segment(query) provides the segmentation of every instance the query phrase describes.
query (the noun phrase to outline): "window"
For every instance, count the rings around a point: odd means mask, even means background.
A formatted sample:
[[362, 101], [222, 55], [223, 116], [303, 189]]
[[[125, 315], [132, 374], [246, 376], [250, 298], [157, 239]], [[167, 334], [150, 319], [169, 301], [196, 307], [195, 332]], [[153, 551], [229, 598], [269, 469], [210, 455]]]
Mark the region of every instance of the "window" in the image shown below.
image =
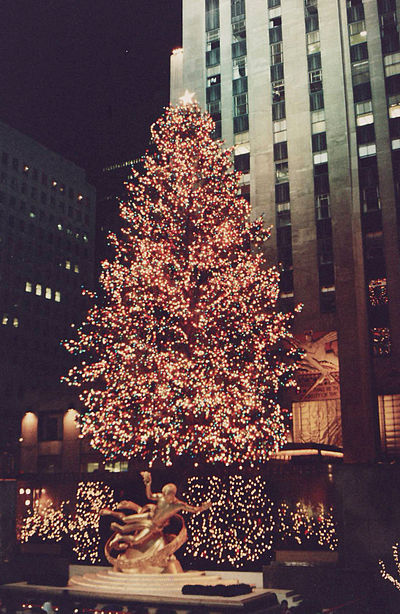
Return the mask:
[[376, 144], [374, 143], [369, 143], [371, 144], [364, 145], [360, 145], [358, 149], [359, 157], [361, 158], [371, 156], [375, 156], [376, 154]]
[[240, 171], [244, 173], [248, 173], [250, 170], [250, 153], [242, 153], [244, 154], [236, 155], [234, 158], [234, 164], [235, 170]]
[[365, 125], [359, 126], [357, 128], [357, 141], [359, 145], [361, 144], [370, 143], [375, 141], [375, 132], [373, 122]]
[[281, 102], [273, 103], [272, 108], [272, 117], [273, 121], [284, 119], [286, 116], [285, 106], [285, 102], [283, 101]]
[[105, 465], [105, 471], [112, 472], [124, 472], [128, 471], [128, 461], [116, 461], [112, 462], [106, 462]]
[[41, 284], [36, 284], [35, 290], [35, 294], [38, 296], [41, 296], [42, 294], [42, 288]]
[[248, 97], [247, 92], [243, 94], [236, 96], [234, 96], [234, 116], [236, 117], [242, 115], [246, 115], [248, 112]]
[[347, 15], [348, 23], [358, 22], [359, 21], [364, 20], [364, 11], [362, 3], [356, 3], [353, 5], [348, 6], [347, 11]]
[[283, 183], [275, 185], [275, 203], [279, 204], [280, 203], [284, 203], [290, 201], [290, 193], [289, 182], [285, 182], [287, 183]]
[[364, 42], [356, 45], [353, 45], [350, 49], [350, 54], [351, 62], [354, 62], [366, 59], [368, 59], [368, 51], [367, 44], [368, 43]]
[[307, 58], [308, 66], [308, 71], [312, 71], [321, 68], [321, 55], [319, 52], [308, 56]]
[[349, 23], [349, 35], [350, 45], [354, 45], [359, 44], [365, 42], [367, 34], [365, 24], [365, 20], [360, 20], [360, 21]]
[[249, 127], [248, 116], [246, 113], [246, 115], [242, 115], [240, 116], [234, 117], [234, 132], [235, 134], [248, 131]]
[[13, 326], [14, 328], [18, 328], [19, 324], [19, 321], [17, 317], [14, 317], [13, 320]]
[[75, 264], [74, 267], [74, 271], [75, 273], [79, 273], [79, 268], [78, 264]]
[[235, 79], [232, 84], [233, 88], [233, 95], [237, 95], [242, 93], [246, 93], [248, 91], [247, 82], [247, 77], [240, 77], [242, 78]]
[[91, 473], [95, 472], [99, 470], [99, 463], [97, 462], [88, 462], [87, 465], [86, 471], [87, 473]]
[[247, 73], [247, 57], [243, 57], [232, 61], [234, 62], [232, 63], [233, 73], [233, 80], [238, 79], [242, 77], [246, 77]]
[[377, 328], [372, 328], [370, 332], [371, 336], [372, 352], [375, 357], [380, 357], [387, 356], [391, 354], [391, 338], [390, 329], [386, 327], [375, 327]]
[[242, 40], [237, 42], [232, 43], [232, 58], [234, 59], [243, 56], [247, 54], [247, 49], [246, 40]]
[[306, 33], [312, 32], [318, 30], [319, 26], [318, 13], [315, 13], [310, 15], [306, 15], [305, 19], [305, 23]]
[[288, 155], [287, 145], [287, 141], [286, 141], [274, 144], [274, 159], [275, 161], [287, 159]]
[[340, 398], [332, 399], [307, 400], [292, 403], [293, 421], [293, 438], [296, 443], [318, 443], [328, 445], [342, 446], [341, 409]]
[[206, 11], [205, 16], [206, 22], [205, 27], [207, 32], [213, 30], [218, 29], [220, 25], [219, 20], [219, 0], [206, 0], [205, 9]]
[[323, 93], [322, 91], [318, 91], [310, 94], [310, 110], [313, 111], [318, 110], [324, 108], [324, 100]]
[[273, 24], [277, 23], [277, 19], [272, 19], [274, 20], [270, 20], [269, 37], [269, 41], [271, 45], [279, 42], [282, 41], [282, 31], [280, 23], [276, 25]]
[[286, 100], [285, 99], [285, 91], [284, 80], [280, 80], [271, 84], [272, 92], [272, 102], [274, 103], [278, 102]]
[[314, 134], [312, 137], [312, 151], [315, 152], [323, 151], [327, 149], [326, 131], [318, 134]]
[[61, 295], [59, 291], [55, 291], [54, 295], [54, 299], [56, 302], [60, 302], [61, 300]]
[[33, 292], [32, 291], [32, 283], [28, 281], [27, 281], [25, 285], [25, 291], [29, 293]]
[[333, 285], [328, 287], [324, 286], [320, 290], [320, 309], [322, 313], [331, 313], [336, 311], [336, 307], [335, 288]]
[[2, 325], [7, 325], [8, 323], [8, 314], [3, 314], [2, 319]]
[[329, 194], [321, 194], [316, 197], [316, 214], [317, 220], [326, 219], [330, 219], [330, 207]]
[[381, 446], [382, 452], [390, 455], [393, 454], [398, 455], [400, 452], [400, 394], [394, 394], [392, 395], [379, 395], [378, 397], [379, 417]]
[[307, 55], [311, 55], [320, 51], [320, 40], [319, 31], [318, 30], [307, 33], [306, 38], [307, 36]]
[[45, 298], [47, 299], [51, 299], [52, 297], [52, 293], [51, 288], [47, 287], [46, 286], [45, 293]]
[[271, 82], [279, 81], [280, 80], [284, 78], [284, 74], [283, 63], [279, 63], [274, 65], [270, 67], [270, 74]]
[[280, 43], [271, 44], [270, 48], [271, 56], [271, 65], [280, 64], [283, 62], [283, 46], [282, 42], [278, 42]]
[[325, 152], [317, 153], [315, 153], [313, 157], [313, 161], [314, 165], [317, 165], [325, 163], [328, 161], [328, 155], [326, 151]]
[[[206, 59], [206, 67], [210, 67], [218, 65], [220, 62], [220, 40], [214, 40], [207, 42]], [[78, 200], [82, 200], [82, 195], [78, 195], [77, 198]]]
[[287, 182], [288, 180], [289, 173], [288, 168], [288, 163], [289, 162], [285, 161], [284, 162], [280, 162], [276, 164], [275, 165], [275, 179], [276, 183]]

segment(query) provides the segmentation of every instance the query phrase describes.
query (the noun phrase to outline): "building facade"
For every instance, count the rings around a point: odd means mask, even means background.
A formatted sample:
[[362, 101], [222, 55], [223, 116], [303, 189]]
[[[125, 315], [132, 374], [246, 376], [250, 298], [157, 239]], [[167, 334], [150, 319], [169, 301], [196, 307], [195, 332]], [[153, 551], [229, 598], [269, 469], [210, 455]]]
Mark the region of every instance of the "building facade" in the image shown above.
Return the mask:
[[0, 413], [2, 421], [2, 446], [11, 446], [19, 441], [21, 416], [26, 411], [38, 411], [41, 407], [48, 416], [71, 407], [72, 401], [60, 392], [59, 379], [69, 366], [70, 358], [59, 342], [71, 336], [71, 328], [82, 321], [85, 306], [81, 287], [93, 287], [94, 275], [95, 191], [87, 182], [84, 170], [0, 121], [0, 391]]
[[400, 51], [398, 27], [400, 0], [183, 0], [183, 49], [174, 51], [171, 58], [171, 104], [177, 104], [185, 89], [195, 93], [196, 101], [215, 118], [215, 136], [234, 149], [234, 166], [242, 172], [241, 193], [250, 199], [254, 216], [262, 215], [266, 226], [272, 226], [271, 238], [265, 245], [267, 260], [281, 266], [281, 302], [283, 310], [301, 302], [305, 306], [295, 322], [296, 338], [307, 352], [300, 374], [301, 392], [292, 401], [294, 443], [332, 444], [343, 452], [347, 462], [365, 462], [400, 454], [400, 256], [399, 252], [400, 212]]

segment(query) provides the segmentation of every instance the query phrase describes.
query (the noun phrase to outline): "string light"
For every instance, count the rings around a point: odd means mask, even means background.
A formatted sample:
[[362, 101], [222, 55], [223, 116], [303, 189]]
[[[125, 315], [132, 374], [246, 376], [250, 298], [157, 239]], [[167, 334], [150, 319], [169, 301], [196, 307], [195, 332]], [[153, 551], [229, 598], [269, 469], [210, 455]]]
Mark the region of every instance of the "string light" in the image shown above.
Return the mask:
[[68, 535], [73, 541], [73, 550], [80, 561], [100, 562], [99, 549], [100, 540], [99, 529], [99, 511], [104, 507], [112, 507], [114, 503], [114, 494], [112, 488], [101, 482], [80, 482], [77, 487], [75, 513], [72, 515], [68, 510], [71, 504], [70, 500], [62, 501], [58, 509], [54, 505], [53, 501], [47, 495], [34, 501], [32, 510], [28, 510], [27, 515], [23, 518], [21, 528], [19, 532], [19, 539], [22, 543], [30, 541], [34, 536], [44, 541], [52, 541], [59, 542]]
[[319, 546], [333, 551], [337, 551], [338, 545], [337, 528], [334, 516], [333, 508], [326, 509], [323, 504], [313, 505], [306, 505], [304, 502], [300, 501], [295, 504], [294, 511], [287, 502], [283, 502], [278, 509], [277, 534], [277, 542], [286, 545], [292, 541], [298, 545], [308, 545]]
[[187, 517], [189, 539], [183, 557], [203, 558], [210, 562], [229, 563], [237, 568], [258, 560], [271, 550], [275, 525], [274, 514], [274, 505], [267, 495], [267, 485], [261, 477], [245, 479], [238, 474], [222, 479], [218, 476], [189, 478], [185, 496], [196, 503], [206, 500], [212, 500], [212, 505], [207, 514], [191, 515]]
[[114, 260], [102, 262], [101, 283], [107, 300], [91, 308], [75, 339], [64, 342], [68, 352], [86, 358], [63, 379], [70, 385], [79, 387], [85, 408], [80, 418], [82, 432], [107, 459], [141, 457], [151, 464], [157, 459], [170, 466], [176, 455], [189, 454], [207, 461], [224, 463], [265, 461], [286, 442], [287, 412], [278, 404], [277, 395], [282, 387], [295, 386], [294, 374], [298, 355], [290, 345], [291, 335], [288, 328], [294, 315], [278, 312], [276, 308], [279, 291], [279, 273], [275, 267], [267, 269], [261, 247], [269, 235], [261, 220], [250, 221], [250, 204], [238, 195], [240, 175], [232, 170], [232, 150], [224, 150], [211, 136], [215, 126], [210, 116], [201, 112], [197, 104], [168, 108], [151, 130], [155, 153], [144, 157], [144, 173], [132, 170], [133, 179], [126, 184], [130, 199], [119, 206], [124, 225], [120, 237], [110, 234], [109, 241], [115, 252]]
[[[386, 567], [383, 561], [379, 560], [380, 572], [383, 579], [389, 581], [394, 585], [397, 590], [400, 590], [400, 580], [392, 575], [391, 573], [387, 571]], [[400, 565], [399, 544], [397, 543], [392, 546], [393, 556], [397, 574], [400, 578]]]

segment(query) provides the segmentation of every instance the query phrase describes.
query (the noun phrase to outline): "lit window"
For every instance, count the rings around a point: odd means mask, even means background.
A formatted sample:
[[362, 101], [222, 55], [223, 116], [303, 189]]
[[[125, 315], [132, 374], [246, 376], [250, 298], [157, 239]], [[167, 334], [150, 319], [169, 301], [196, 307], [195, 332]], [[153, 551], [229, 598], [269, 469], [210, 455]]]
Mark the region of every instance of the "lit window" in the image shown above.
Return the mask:
[[45, 298], [47, 299], [51, 299], [52, 297], [52, 292], [51, 288], [47, 287], [46, 286], [45, 294]]
[[8, 315], [6, 314], [4, 314], [2, 318], [2, 323], [3, 325], [7, 325], [8, 323]]
[[98, 470], [99, 470], [99, 463], [97, 462], [88, 462], [87, 465], [87, 473], [92, 473]]
[[24, 173], [27, 173], [29, 171], [29, 167], [28, 165], [24, 165], [23, 169]]
[[393, 150], [398, 149], [400, 148], [400, 139], [395, 139], [393, 140], [392, 141], [392, 148]]
[[35, 294], [38, 296], [41, 296], [42, 294], [42, 288], [41, 284], [36, 284]]
[[68, 259], [65, 264], [65, 268], [68, 270], [72, 269], [71, 268], [71, 263]]
[[28, 281], [27, 280], [25, 287], [25, 291], [30, 293], [31, 291], [32, 293], [32, 283]]
[[368, 144], [359, 146], [359, 156], [360, 158], [365, 157], [376, 155], [376, 144], [374, 143], [370, 143], [372, 144]]
[[78, 194], [77, 198], [79, 201], [83, 200], [83, 195], [82, 194]]
[[368, 125], [373, 123], [374, 122], [374, 118], [372, 113], [364, 113], [366, 114], [358, 115], [356, 121], [358, 126]]
[[60, 302], [61, 300], [61, 295], [59, 291], [55, 291], [54, 295], [54, 299], [56, 302]]
[[52, 181], [52, 186], [55, 187], [57, 186], [57, 181], [55, 180]]
[[116, 462], [111, 462], [105, 463], [105, 470], [111, 472], [123, 472], [128, 471], [128, 461], [114, 461]]
[[400, 117], [400, 103], [395, 103], [397, 104], [390, 105], [389, 108], [389, 117], [391, 118], [395, 118]]
[[319, 164], [324, 163], [328, 161], [328, 155], [326, 151], [320, 153], [314, 154], [314, 164]]
[[383, 395], [378, 396], [379, 416], [382, 452], [390, 453], [399, 454], [400, 450], [400, 394], [395, 394], [393, 395]]
[[57, 225], [58, 230], [62, 231], [63, 228], [61, 224], [59, 222]]
[[16, 318], [13, 318], [13, 325], [16, 329], [19, 325], [19, 323], [18, 318], [14, 317]]
[[88, 238], [86, 234], [83, 234], [83, 238], [84, 242], [88, 242]]
[[36, 216], [36, 214], [34, 210], [32, 210], [31, 212], [30, 210], [29, 217], [31, 218], [35, 218]]
[[76, 263], [74, 266], [74, 271], [75, 273], [79, 273], [79, 267]]

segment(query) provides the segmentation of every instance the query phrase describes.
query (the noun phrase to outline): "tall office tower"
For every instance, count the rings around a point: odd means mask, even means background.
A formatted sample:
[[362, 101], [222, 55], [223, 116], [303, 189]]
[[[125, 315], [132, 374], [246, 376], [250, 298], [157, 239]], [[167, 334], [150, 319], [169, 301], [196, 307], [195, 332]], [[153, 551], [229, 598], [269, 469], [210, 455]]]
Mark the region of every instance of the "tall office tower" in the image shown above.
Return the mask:
[[234, 149], [234, 166], [242, 171], [241, 192], [250, 199], [255, 216], [263, 215], [266, 226], [273, 226], [271, 239], [264, 246], [269, 262], [281, 264], [281, 302], [284, 309], [303, 302], [303, 313], [296, 317], [295, 331], [298, 341], [307, 351], [300, 373], [300, 393], [291, 400], [293, 413], [293, 439], [295, 443], [317, 443], [343, 451], [345, 460], [365, 462], [400, 453], [400, 259], [399, 255], [400, 177], [400, 89], [399, 0], [183, 0], [183, 49], [174, 51], [171, 60], [171, 103], [177, 104], [185, 89], [195, 93], [197, 102], [216, 120], [215, 136]]
[[68, 368], [70, 357], [59, 341], [71, 336], [71, 326], [82, 321], [84, 304], [80, 289], [93, 286], [94, 257], [95, 190], [86, 180], [84, 171], [71, 162], [10, 127], [0, 122], [0, 414], [2, 421], [2, 440], [11, 444], [18, 437], [20, 414], [44, 403], [48, 412], [48, 425], [57, 425], [57, 421], [52, 419], [52, 411], [59, 409], [60, 400], [58, 386], [59, 378]]

